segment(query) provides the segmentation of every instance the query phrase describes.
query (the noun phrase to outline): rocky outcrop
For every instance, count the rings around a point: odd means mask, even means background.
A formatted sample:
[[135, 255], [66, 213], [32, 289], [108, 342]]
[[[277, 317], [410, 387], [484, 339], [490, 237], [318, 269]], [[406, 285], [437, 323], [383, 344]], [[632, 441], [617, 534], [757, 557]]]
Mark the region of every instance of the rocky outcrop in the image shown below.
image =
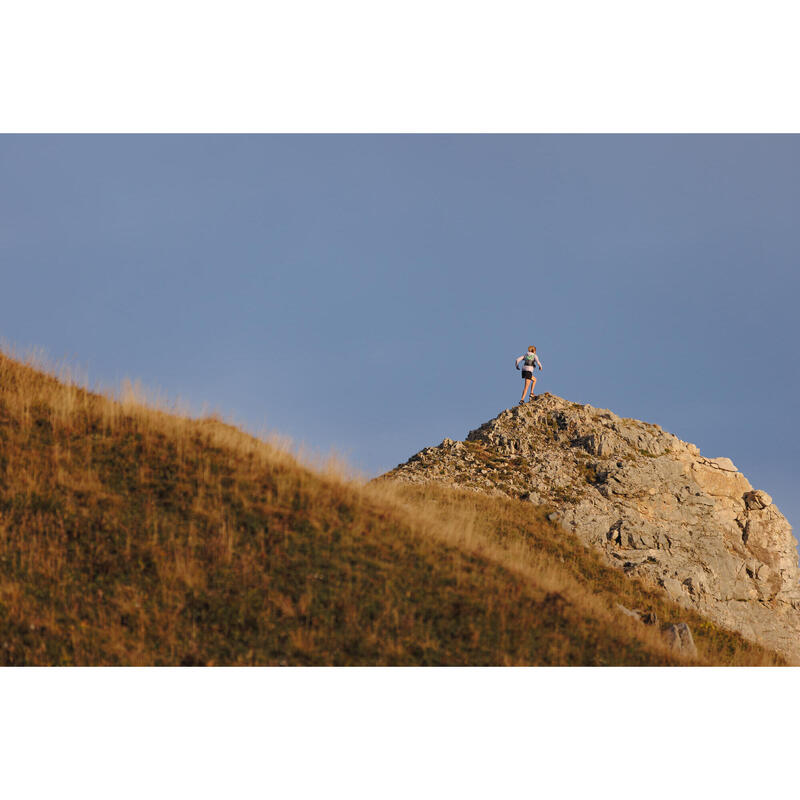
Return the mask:
[[663, 635], [668, 644], [675, 650], [686, 655], [696, 658], [698, 654], [690, 628], [686, 623], [679, 623], [668, 626], [663, 632]]
[[527, 404], [504, 411], [459, 442], [445, 439], [440, 446], [426, 448], [387, 475], [393, 479], [414, 482], [432, 481], [502, 495], [552, 507], [550, 516], [627, 573], [657, 583], [677, 603], [694, 608], [714, 621], [780, 652], [793, 662], [800, 662], [800, 572], [795, 542], [790, 526], [766, 492], [756, 490], [728, 458], [704, 458], [696, 447], [653, 425], [544, 394]]

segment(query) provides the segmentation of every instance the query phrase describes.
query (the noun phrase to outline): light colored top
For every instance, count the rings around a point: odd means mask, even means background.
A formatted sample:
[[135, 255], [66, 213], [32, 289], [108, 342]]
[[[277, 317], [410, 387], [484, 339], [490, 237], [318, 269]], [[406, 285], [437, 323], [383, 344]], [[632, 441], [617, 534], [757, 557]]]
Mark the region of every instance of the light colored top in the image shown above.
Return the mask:
[[[532, 365], [524, 365], [520, 368], [524, 372], [529, 372], [533, 373], [537, 364], [540, 370], [542, 369], [542, 365], [539, 359], [537, 354], [533, 353], [533, 358], [534, 360]], [[516, 368], [520, 369], [519, 364], [523, 361], [528, 353], [516, 359], [515, 364]]]

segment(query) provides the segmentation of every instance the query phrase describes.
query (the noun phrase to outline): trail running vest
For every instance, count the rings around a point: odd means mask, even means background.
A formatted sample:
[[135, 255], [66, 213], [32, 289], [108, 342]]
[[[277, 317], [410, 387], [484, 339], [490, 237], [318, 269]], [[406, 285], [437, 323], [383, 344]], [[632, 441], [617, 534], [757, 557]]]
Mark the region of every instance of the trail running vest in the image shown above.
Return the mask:
[[525, 355], [522, 367], [522, 371], [534, 371], [535, 361], [536, 356], [533, 352], [529, 352], [525, 354]]

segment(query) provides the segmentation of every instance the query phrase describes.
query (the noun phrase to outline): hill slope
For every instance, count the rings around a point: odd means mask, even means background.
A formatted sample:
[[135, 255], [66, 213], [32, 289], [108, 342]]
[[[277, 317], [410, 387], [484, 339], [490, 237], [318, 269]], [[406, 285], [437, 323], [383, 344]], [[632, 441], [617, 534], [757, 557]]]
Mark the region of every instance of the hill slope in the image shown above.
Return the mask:
[[[409, 487], [383, 482], [366, 486], [305, 468], [286, 453], [217, 420], [193, 420], [92, 393], [0, 355], [0, 664], [763, 664], [782, 663], [779, 656], [672, 603], [663, 594], [613, 570], [578, 540], [546, 520], [544, 510], [504, 498], [491, 498], [429, 486]], [[692, 627], [699, 652], [695, 659], [673, 651], [654, 626], [645, 626], [619, 610], [617, 603], [654, 612], [662, 624], [686, 620]]]
[[792, 660], [800, 660], [800, 571], [790, 526], [766, 492], [756, 491], [728, 458], [703, 458], [696, 446], [682, 441], [659, 427], [545, 394], [524, 406], [507, 410], [470, 433], [463, 443], [447, 440], [437, 447], [425, 449], [389, 474], [395, 480], [467, 487], [493, 495], [520, 498], [549, 506], [562, 525], [604, 556], [606, 562], [659, 587], [676, 602], [779, 651]]

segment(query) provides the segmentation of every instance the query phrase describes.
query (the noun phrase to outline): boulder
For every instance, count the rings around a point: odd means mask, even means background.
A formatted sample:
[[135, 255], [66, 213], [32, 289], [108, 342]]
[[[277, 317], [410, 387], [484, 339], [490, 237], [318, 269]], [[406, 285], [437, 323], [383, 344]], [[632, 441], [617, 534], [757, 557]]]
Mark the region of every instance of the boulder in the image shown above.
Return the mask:
[[658, 624], [658, 618], [655, 612], [651, 611], [645, 611], [638, 609], [632, 610], [617, 602], [616, 606], [622, 613], [638, 622], [649, 626]]
[[702, 491], [709, 495], [736, 498], [740, 498], [744, 493], [749, 492], [752, 488], [746, 478], [738, 471], [730, 460], [721, 458], [715, 459], [706, 459], [700, 458], [692, 464], [693, 479]]
[[675, 650], [686, 656], [697, 657], [697, 651], [690, 628], [686, 623], [678, 623], [669, 626], [662, 631], [662, 634], [669, 645]]
[[772, 504], [772, 497], [765, 492], [758, 490], [754, 491], [746, 492], [743, 496], [747, 509], [752, 510], [763, 510]]

